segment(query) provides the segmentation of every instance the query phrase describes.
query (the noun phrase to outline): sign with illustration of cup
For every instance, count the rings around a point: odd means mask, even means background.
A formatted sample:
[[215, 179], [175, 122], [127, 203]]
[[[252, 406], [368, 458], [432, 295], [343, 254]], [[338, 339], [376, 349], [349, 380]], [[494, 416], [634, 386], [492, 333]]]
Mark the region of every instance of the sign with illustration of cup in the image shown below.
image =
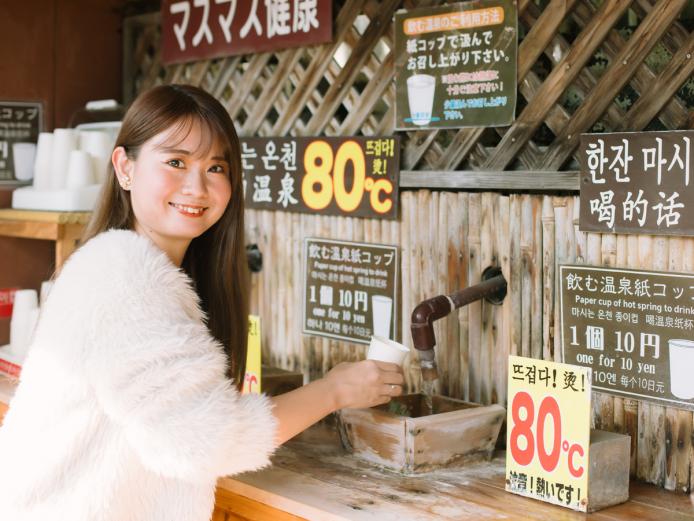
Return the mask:
[[304, 245], [304, 302], [303, 333], [368, 344], [372, 335], [394, 340], [397, 330], [397, 291], [399, 271], [398, 248], [394, 246], [313, 238], [306, 238]]
[[280, 1], [250, 0], [239, 2], [235, 0], [164, 0], [161, 4], [161, 37], [162, 61], [165, 65], [232, 55], [264, 52], [327, 42], [332, 40], [332, 2], [328, 0], [284, 0]]
[[479, 127], [508, 125], [514, 120], [516, 100], [518, 22], [516, 0], [475, 0], [465, 2], [398, 12], [395, 16], [396, 129]]
[[507, 446], [506, 458], [506, 490], [510, 492], [585, 512], [588, 507], [588, 489], [591, 395], [591, 369], [583, 367], [529, 358], [510, 356], [508, 366]]
[[399, 171], [399, 137], [301, 137], [263, 138], [241, 138], [241, 155], [244, 178], [245, 208], [359, 217], [397, 219], [398, 213]]
[[694, 235], [694, 130], [686, 131], [638, 132], [582, 135], [580, 149], [581, 174], [580, 205], [580, 229], [586, 231], [675, 235]]
[[0, 101], [0, 181], [9, 181], [13, 180], [28, 181], [32, 179], [37, 139], [42, 128], [43, 109], [41, 102], [26, 102]]
[[565, 362], [593, 368], [593, 389], [630, 398], [642, 398], [672, 407], [694, 410], [694, 379], [691, 374], [694, 363], [694, 275], [585, 266], [560, 266], [561, 290], [560, 297], [563, 358]]

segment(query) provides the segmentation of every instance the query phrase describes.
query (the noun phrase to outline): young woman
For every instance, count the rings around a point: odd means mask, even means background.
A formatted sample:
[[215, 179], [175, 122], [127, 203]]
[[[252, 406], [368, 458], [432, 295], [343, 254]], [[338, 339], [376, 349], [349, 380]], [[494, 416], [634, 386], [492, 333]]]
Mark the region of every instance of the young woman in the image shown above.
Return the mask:
[[237, 393], [244, 372], [248, 307], [248, 280], [244, 247], [243, 202], [239, 142], [228, 114], [212, 96], [192, 86], [160, 86], [141, 95], [127, 112], [112, 155], [112, 169], [83, 245], [64, 265], [45, 303], [17, 390], [0, 432], [0, 519], [11, 521], [55, 520], [78, 521], [207, 521], [212, 513], [216, 477], [267, 466], [271, 453], [280, 444], [328, 414], [342, 407], [366, 407], [383, 403], [400, 394], [404, 376], [396, 365], [369, 361], [339, 364], [322, 379], [274, 399]]

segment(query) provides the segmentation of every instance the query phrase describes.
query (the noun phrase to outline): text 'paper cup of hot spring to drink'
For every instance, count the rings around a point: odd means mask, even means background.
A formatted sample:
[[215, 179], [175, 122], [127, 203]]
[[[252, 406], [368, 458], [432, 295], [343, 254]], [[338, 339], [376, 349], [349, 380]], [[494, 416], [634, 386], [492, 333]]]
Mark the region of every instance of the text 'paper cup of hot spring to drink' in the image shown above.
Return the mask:
[[688, 400], [694, 398], [694, 379], [692, 379], [692, 368], [694, 368], [694, 341], [685, 339], [671, 339], [667, 341], [669, 345], [670, 367], [671, 389], [672, 394], [678, 398]]
[[412, 123], [421, 126], [429, 124], [432, 118], [432, 111], [435, 92], [436, 80], [434, 76], [423, 74], [417, 74], [407, 78], [407, 83], [408, 99]]
[[402, 365], [409, 351], [407, 347], [399, 343], [389, 339], [374, 335], [371, 340], [367, 354], [367, 359], [393, 363], [400, 365]]

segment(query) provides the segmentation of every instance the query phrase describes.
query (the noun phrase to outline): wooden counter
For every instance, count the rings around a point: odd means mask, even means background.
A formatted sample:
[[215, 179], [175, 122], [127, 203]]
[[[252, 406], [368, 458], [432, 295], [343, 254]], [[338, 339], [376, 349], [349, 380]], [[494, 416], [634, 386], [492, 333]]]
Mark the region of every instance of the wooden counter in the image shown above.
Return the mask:
[[[334, 427], [320, 423], [281, 447], [273, 458], [273, 467], [264, 470], [219, 479], [213, 521], [266, 520], [278, 521], [319, 520], [331, 521], [360, 520], [382, 521], [487, 520], [505, 520], [570, 521], [587, 519], [597, 521], [677, 521], [694, 520], [694, 496], [675, 494], [638, 482], [631, 482], [629, 502], [588, 515], [508, 493], [504, 491], [504, 456], [500, 453], [491, 463], [479, 463], [464, 469], [432, 472], [415, 477], [406, 477], [368, 465], [345, 453], [341, 447]], [[14, 388], [13, 381], [0, 376], [0, 419]]]
[[542, 521], [591, 519], [596, 521], [641, 520], [673, 521], [694, 520], [694, 498], [669, 492], [638, 482], [631, 482], [629, 502], [588, 515], [508, 493], [504, 489], [505, 462], [503, 454], [499, 454], [491, 463], [481, 463], [455, 471], [437, 471], [414, 477], [406, 477], [372, 467], [343, 452], [334, 428], [322, 425], [309, 430], [282, 447], [273, 459], [273, 468], [219, 480], [217, 506], [227, 512], [227, 518], [219, 509], [212, 521], [251, 520], [317, 519], [332, 521], [356, 520], [401, 521], [528, 519]]

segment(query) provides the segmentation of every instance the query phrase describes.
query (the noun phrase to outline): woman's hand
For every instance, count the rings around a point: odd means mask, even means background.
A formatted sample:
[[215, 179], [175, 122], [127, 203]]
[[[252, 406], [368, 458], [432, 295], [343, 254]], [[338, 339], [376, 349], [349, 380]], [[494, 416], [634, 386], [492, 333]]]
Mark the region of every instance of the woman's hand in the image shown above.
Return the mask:
[[358, 362], [350, 363], [344, 362], [339, 364], [326, 374], [324, 379], [336, 398], [335, 409], [350, 408], [364, 408], [387, 403], [395, 396], [401, 395], [404, 378], [401, 367], [396, 364], [370, 360], [365, 360]]

